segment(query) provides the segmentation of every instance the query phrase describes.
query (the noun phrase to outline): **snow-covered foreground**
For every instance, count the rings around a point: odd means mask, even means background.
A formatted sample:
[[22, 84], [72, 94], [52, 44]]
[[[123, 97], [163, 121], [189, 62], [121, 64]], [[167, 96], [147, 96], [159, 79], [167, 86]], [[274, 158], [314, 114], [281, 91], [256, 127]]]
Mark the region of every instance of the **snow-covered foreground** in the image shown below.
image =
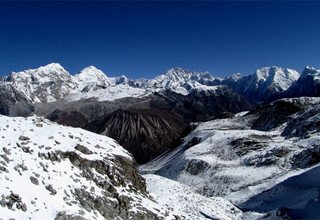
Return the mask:
[[20, 118], [12, 118], [0, 115], [0, 215], [0, 219], [67, 219], [71, 216], [78, 216], [78, 219], [162, 219], [173, 219], [174, 217], [166, 208], [156, 203], [147, 193], [144, 181], [137, 172], [130, 154], [110, 138], [74, 128], [61, 126], [38, 117]]
[[[209, 198], [196, 193], [189, 187], [176, 181], [172, 180], [157, 175], [150, 174], [142, 176], [147, 180], [147, 188], [151, 195], [161, 204], [172, 210], [180, 215], [184, 219], [219, 219], [223, 220], [232, 219], [241, 219], [244, 217], [239, 209], [233, 205], [228, 201], [222, 198], [218, 197]], [[251, 218], [259, 216], [252, 213], [250, 216]]]
[[[269, 111], [274, 111], [267, 116], [265, 112], [254, 114], [239, 114], [230, 119], [220, 119], [198, 124], [197, 128], [186, 137], [182, 145], [175, 150], [167, 153], [140, 167], [140, 171], [145, 174], [151, 173], [163, 176], [189, 186], [194, 191], [208, 197], [220, 196], [237, 205], [246, 204], [245, 207], [253, 207], [250, 198], [276, 186], [290, 177], [298, 175], [304, 176], [304, 173], [308, 171], [312, 165], [319, 163], [320, 147], [319, 120], [320, 105], [318, 98], [310, 99], [301, 98], [295, 99], [282, 100], [265, 108]], [[282, 200], [279, 193], [279, 203], [271, 207], [264, 198], [258, 197], [257, 206], [247, 210], [265, 212], [270, 212], [279, 205], [287, 207], [294, 207], [308, 201], [304, 200], [303, 191], [296, 190], [296, 194], [290, 191], [290, 196]], [[287, 114], [275, 111], [279, 106], [284, 110], [292, 110], [296, 106], [302, 106], [303, 110], [279, 118], [277, 114]], [[310, 181], [318, 185], [313, 187], [312, 191], [317, 190], [320, 186], [317, 181]], [[260, 203], [270, 208], [262, 209], [257, 209]], [[290, 198], [296, 202], [285, 202]], [[251, 128], [257, 126], [260, 130]], [[270, 202], [276, 202], [276, 198]], [[314, 173], [320, 170], [315, 170]]]

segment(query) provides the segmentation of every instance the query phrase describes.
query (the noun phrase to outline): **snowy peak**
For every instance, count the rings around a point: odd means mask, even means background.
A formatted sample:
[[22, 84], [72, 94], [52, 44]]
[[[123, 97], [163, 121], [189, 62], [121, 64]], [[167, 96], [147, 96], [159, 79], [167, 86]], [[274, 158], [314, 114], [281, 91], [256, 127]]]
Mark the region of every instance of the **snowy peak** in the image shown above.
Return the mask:
[[110, 77], [109, 79], [112, 85], [113, 85], [124, 84], [122, 85], [129, 84], [131, 80], [132, 81], [134, 81], [129, 79], [124, 75], [121, 76], [115, 77]]
[[56, 63], [50, 63], [50, 64], [34, 69], [29, 69], [24, 71], [16, 72], [12, 72], [9, 77], [10, 79], [11, 80], [15, 80], [24, 79], [28, 77], [32, 77], [34, 81], [37, 80], [39, 80], [40, 77], [48, 77], [43, 79], [44, 80], [50, 80], [50, 78], [54, 78], [59, 77], [61, 78], [66, 77], [70, 77], [70, 75], [60, 64]]
[[41, 70], [45, 72], [58, 72], [56, 73], [63, 72], [68, 72], [58, 63], [52, 63], [48, 64], [44, 66], [39, 67], [38, 70]]
[[211, 76], [208, 72], [198, 72], [192, 71], [185, 69], [177, 67], [169, 70], [164, 74], [166, 75], [161, 75], [158, 77], [162, 78], [166, 78], [174, 82], [185, 82], [191, 80], [199, 81], [200, 80], [214, 80], [215, 78]]
[[320, 70], [309, 66], [306, 66], [298, 80], [289, 88], [285, 95], [287, 97], [312, 96], [319, 96], [320, 94]]
[[106, 75], [105, 73], [93, 66], [89, 66], [89, 67], [84, 68], [80, 73], [74, 76], [74, 77], [78, 83], [80, 91], [92, 91], [96, 90], [100, 88], [104, 88], [109, 85], [111, 85], [111, 83], [109, 79]]
[[287, 90], [299, 77], [300, 75], [299, 73], [293, 70], [285, 68], [277, 67], [278, 66], [273, 66], [271, 67], [265, 67], [257, 70], [255, 74], [255, 75], [257, 79], [257, 83], [261, 84], [264, 83], [268, 88], [273, 89], [278, 92]]
[[[217, 85], [218, 79], [213, 77], [207, 72], [196, 72], [188, 70], [181, 68], [173, 68], [169, 70], [164, 74], [159, 76], [153, 79], [148, 82], [148, 86], [153, 89], [159, 90], [168, 89], [185, 95], [189, 93], [193, 89], [201, 89], [202, 86], [207, 86]], [[205, 90], [210, 89], [209, 86]], [[212, 88], [213, 90], [216, 88]]]
[[306, 66], [301, 75], [301, 78], [306, 78], [304, 77], [310, 76], [315, 79], [319, 79], [320, 77], [320, 70], [312, 67], [310, 66]]
[[230, 84], [241, 94], [248, 98], [254, 102], [263, 102], [275, 100], [279, 96], [289, 88], [298, 79], [300, 74], [296, 71], [291, 69], [278, 67], [276, 66], [272, 66], [270, 67], [264, 67], [256, 70], [254, 74], [244, 77], [235, 81], [231, 80]]
[[168, 79], [176, 82], [179, 81], [186, 81], [190, 79], [194, 72], [181, 68], [173, 68], [169, 70], [165, 73], [165, 75], [167, 78]]
[[19, 72], [12, 72], [6, 81], [14, 86], [15, 89], [22, 93], [32, 102], [50, 102], [62, 99], [64, 97], [73, 89], [77, 86], [76, 82], [73, 78], [60, 64], [56, 63], [52, 63], [45, 66], [42, 66], [36, 69], [31, 69]]

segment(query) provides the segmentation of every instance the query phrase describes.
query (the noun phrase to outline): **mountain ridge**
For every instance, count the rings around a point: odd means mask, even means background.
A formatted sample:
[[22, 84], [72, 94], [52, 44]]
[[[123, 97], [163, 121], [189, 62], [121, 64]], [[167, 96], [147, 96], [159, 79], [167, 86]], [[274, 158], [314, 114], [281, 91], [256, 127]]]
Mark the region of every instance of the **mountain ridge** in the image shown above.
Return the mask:
[[[239, 74], [232, 76], [223, 78], [215, 77], [207, 72], [197, 72], [177, 67], [168, 70], [164, 73], [152, 79], [142, 79], [132, 80], [124, 76], [116, 77], [109, 77], [100, 70], [93, 66], [86, 67], [77, 74], [72, 75], [67, 71], [58, 63], [52, 63], [41, 67], [18, 72], [12, 72], [9, 76], [5, 77], [2, 83], [7, 83], [11, 84], [31, 102], [49, 102], [66, 100], [71, 101], [75, 99], [94, 98], [101, 100], [112, 100], [125, 97], [139, 97], [163, 90], [168, 89], [185, 95], [189, 94], [191, 90], [215, 90], [214, 86], [223, 85], [229, 86], [247, 98], [254, 102], [272, 101], [278, 98], [297, 94], [291, 90], [298, 90], [298, 86], [293, 85], [301, 83], [308, 78], [309, 84], [314, 87], [320, 84], [317, 69], [307, 66], [301, 75], [296, 71], [291, 69], [274, 66], [257, 69], [254, 74], [243, 76]], [[318, 94], [318, 90], [312, 94]], [[123, 94], [118, 96], [119, 93]]]

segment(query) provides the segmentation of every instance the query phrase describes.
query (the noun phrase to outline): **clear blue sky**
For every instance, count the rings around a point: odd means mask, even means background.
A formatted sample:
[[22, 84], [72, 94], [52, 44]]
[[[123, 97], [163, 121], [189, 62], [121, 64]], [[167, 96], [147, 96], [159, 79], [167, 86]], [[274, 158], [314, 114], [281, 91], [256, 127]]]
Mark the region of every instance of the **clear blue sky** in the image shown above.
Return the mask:
[[245, 74], [252, 74], [257, 67], [275, 65], [294, 68], [300, 71], [307, 65], [320, 67], [320, 2], [117, 2], [0, 2], [0, 74], [4, 74], [29, 68], [33, 68], [52, 62], [59, 62], [72, 73], [76, 73], [88, 65], [93, 65], [101, 69], [110, 76], [124, 74], [132, 78], [138, 78], [143, 77], [150, 78], [172, 67], [182, 67], [199, 71], [207, 71], [216, 76], [230, 75], [237, 72]]

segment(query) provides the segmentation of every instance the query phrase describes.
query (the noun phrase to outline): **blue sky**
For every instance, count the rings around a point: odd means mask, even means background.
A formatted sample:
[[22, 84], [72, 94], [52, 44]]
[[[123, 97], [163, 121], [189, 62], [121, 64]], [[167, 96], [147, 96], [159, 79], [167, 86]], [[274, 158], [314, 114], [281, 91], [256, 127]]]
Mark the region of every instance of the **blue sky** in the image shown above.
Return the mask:
[[112, 76], [124, 74], [132, 78], [153, 77], [172, 67], [182, 67], [193, 70], [202, 71], [208, 71], [212, 74], [218, 76], [230, 75], [237, 72], [245, 74], [252, 74], [256, 68], [273, 65], [292, 68], [300, 71], [307, 65], [320, 67], [320, 2], [179, 2], [131, 2], [0, 2], [0, 74], [4, 74], [29, 68], [34, 68], [52, 62], [61, 63], [70, 73], [76, 73], [88, 65], [93, 65], [101, 69], [107, 74]]

